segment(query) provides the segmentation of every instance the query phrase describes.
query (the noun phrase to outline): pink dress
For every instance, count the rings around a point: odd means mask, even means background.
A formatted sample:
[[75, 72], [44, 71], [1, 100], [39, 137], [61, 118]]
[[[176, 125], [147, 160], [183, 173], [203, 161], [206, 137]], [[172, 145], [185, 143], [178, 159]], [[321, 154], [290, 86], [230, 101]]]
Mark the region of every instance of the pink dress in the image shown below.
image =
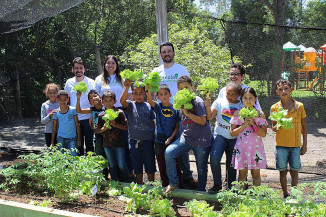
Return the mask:
[[[249, 125], [239, 134], [233, 152], [232, 161], [231, 166], [235, 166], [235, 169], [240, 170], [246, 168], [249, 170], [254, 169], [266, 169], [267, 166], [266, 157], [262, 141], [262, 137], [255, 133], [253, 128]], [[265, 125], [266, 127], [268, 124], [266, 120], [260, 117], [255, 117], [254, 122], [259, 126]], [[238, 117], [231, 117], [230, 124], [240, 125], [244, 122]]]

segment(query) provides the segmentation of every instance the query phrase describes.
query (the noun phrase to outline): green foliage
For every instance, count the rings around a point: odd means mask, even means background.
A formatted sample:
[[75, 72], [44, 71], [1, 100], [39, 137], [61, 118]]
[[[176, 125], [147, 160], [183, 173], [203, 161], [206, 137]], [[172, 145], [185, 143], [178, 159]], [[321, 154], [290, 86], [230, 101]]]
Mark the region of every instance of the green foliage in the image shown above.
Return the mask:
[[211, 93], [212, 92], [216, 92], [214, 91], [218, 88], [219, 84], [218, 86], [218, 81], [215, 79], [208, 77], [209, 78], [205, 78], [201, 79], [201, 83], [198, 87], [197, 89], [200, 90], [202, 95], [205, 96], [208, 94], [209, 96]]
[[205, 201], [200, 202], [195, 199], [194, 199], [189, 202], [185, 202], [185, 206], [186, 205], [188, 210], [191, 212], [192, 216], [197, 217], [211, 217], [220, 216], [220, 214], [214, 211], [213, 212], [214, 206], [211, 206], [210, 208], [209, 204]]
[[[91, 188], [95, 185], [97, 185], [104, 180], [103, 174], [99, 171], [105, 166], [107, 166], [107, 161], [101, 156], [93, 156], [93, 153], [89, 152], [87, 156], [73, 157], [70, 154], [70, 150], [63, 149], [62, 151], [58, 150], [57, 147], [52, 147], [42, 150], [41, 155], [36, 154], [22, 155], [20, 156], [22, 163], [16, 164], [0, 172], [0, 174], [6, 179], [0, 186], [3, 190], [21, 190], [26, 185], [34, 191], [49, 192], [54, 192], [59, 199], [64, 201], [74, 199], [70, 193], [77, 190], [82, 191], [88, 194], [91, 194]], [[22, 166], [27, 168], [24, 169], [20, 169]]]
[[192, 103], [191, 101], [196, 98], [195, 93], [191, 92], [190, 90], [185, 88], [185, 89], [178, 91], [174, 97], [173, 98], [173, 107], [175, 110], [179, 110], [182, 108], [188, 109], [192, 109], [193, 107]]
[[105, 124], [104, 124], [107, 128], [111, 129], [113, 127], [111, 127], [109, 122], [116, 119], [118, 117], [119, 113], [118, 111], [114, 111], [113, 109], [107, 109], [106, 111], [105, 109], [105, 114], [102, 118], [104, 121], [105, 119]]
[[85, 93], [87, 92], [88, 85], [84, 82], [82, 81], [83, 82], [79, 82], [78, 84], [73, 87], [73, 90], [78, 92]]
[[250, 108], [246, 107], [245, 107], [241, 109], [239, 113], [241, 119], [243, 119], [243, 120], [247, 118], [254, 118], [258, 116], [258, 113], [256, 109], [251, 107]]
[[155, 215], [163, 217], [170, 216], [175, 216], [174, 211], [171, 206], [171, 204], [169, 200], [167, 199], [164, 199], [160, 200], [155, 200], [153, 204], [152, 204], [150, 209], [151, 213], [155, 214]]
[[109, 184], [109, 190], [106, 191], [106, 193], [110, 196], [117, 196], [121, 195], [122, 191], [119, 187], [118, 184], [120, 183], [117, 181], [111, 180]]
[[145, 85], [149, 85], [150, 91], [151, 92], [155, 92], [155, 93], [159, 91], [160, 84], [159, 84], [161, 80], [161, 79], [158, 72], [151, 72], [153, 73], [149, 73], [146, 77], [145, 75], [144, 80]]
[[139, 78], [143, 78], [143, 71], [141, 70], [136, 70], [132, 71], [128, 69], [125, 69], [125, 70], [121, 72], [121, 76], [122, 78], [131, 80], [133, 82], [137, 81]]
[[277, 122], [276, 127], [277, 130], [281, 127], [287, 130], [293, 128], [292, 121], [292, 117], [290, 118], [286, 118], [287, 114], [288, 114], [288, 110], [282, 109], [284, 108], [279, 108], [277, 112], [276, 111], [272, 112], [271, 116], [269, 118], [270, 120], [275, 121]]

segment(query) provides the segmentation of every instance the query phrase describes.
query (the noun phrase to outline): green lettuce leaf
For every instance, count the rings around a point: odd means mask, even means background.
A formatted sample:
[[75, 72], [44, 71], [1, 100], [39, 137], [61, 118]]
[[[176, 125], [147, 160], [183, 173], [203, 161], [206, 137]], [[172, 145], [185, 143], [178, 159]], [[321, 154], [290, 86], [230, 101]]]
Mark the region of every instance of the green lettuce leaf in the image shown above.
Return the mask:
[[208, 77], [209, 78], [205, 78], [201, 79], [201, 85], [199, 85], [197, 89], [200, 90], [202, 95], [206, 95], [209, 94], [209, 96], [211, 92], [216, 92], [214, 91], [218, 88], [219, 84], [218, 86], [218, 81], [215, 79]]
[[193, 107], [191, 101], [196, 98], [195, 94], [188, 89], [185, 88], [185, 89], [178, 91], [174, 97], [173, 98], [173, 107], [175, 110], [179, 110], [182, 108], [188, 109], [192, 109]]
[[272, 122], [273, 121], [277, 122], [276, 127], [277, 130], [281, 127], [287, 130], [293, 128], [292, 122], [292, 118], [286, 118], [287, 114], [288, 114], [288, 110], [282, 109], [284, 108], [279, 108], [277, 112], [276, 111], [272, 112], [272, 113], [269, 118]]
[[239, 113], [240, 114], [240, 118], [243, 120], [250, 117], [250, 118], [254, 118], [258, 116], [258, 113], [256, 109], [251, 107], [250, 108], [246, 107], [245, 107], [241, 109]]
[[115, 120], [118, 117], [119, 113], [118, 111], [114, 111], [113, 109], [107, 109], [106, 111], [105, 109], [105, 115], [101, 118], [106, 121], [105, 122], [104, 126], [105, 126], [110, 129], [112, 128], [109, 123], [111, 120]]
[[83, 82], [80, 82], [76, 85], [74, 86], [73, 90], [83, 93], [86, 93], [88, 88], [88, 86], [85, 82], [81, 81]]

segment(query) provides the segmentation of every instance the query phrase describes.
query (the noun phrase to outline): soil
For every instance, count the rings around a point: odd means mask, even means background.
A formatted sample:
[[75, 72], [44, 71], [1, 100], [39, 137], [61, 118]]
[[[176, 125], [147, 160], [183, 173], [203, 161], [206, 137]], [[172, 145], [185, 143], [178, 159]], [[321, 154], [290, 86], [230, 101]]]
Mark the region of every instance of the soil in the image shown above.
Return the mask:
[[[27, 119], [22, 121], [0, 122], [0, 169], [7, 167], [17, 160], [18, 155], [31, 152], [39, 152], [44, 146], [44, 140], [43, 127], [37, 119]], [[16, 195], [16, 192], [0, 192], [0, 199], [8, 200], [26, 203], [30, 203], [31, 200], [35, 201], [52, 200], [49, 207], [81, 213], [99, 216], [123, 216], [128, 213], [125, 210], [126, 204], [115, 197], [109, 197], [105, 195], [104, 191], [100, 191], [94, 198], [83, 195], [78, 202], [68, 204], [59, 202], [53, 197], [49, 195], [41, 195], [34, 193], [28, 193], [22, 196]], [[302, 167], [299, 176], [299, 182], [307, 182], [326, 181], [326, 159], [325, 155], [326, 147], [326, 127], [324, 123], [308, 123], [308, 150], [306, 154], [301, 157]], [[263, 139], [269, 169], [261, 170], [262, 184], [266, 184], [275, 189], [280, 190], [279, 177], [278, 173], [275, 169], [274, 149], [275, 135], [269, 127], [267, 136]], [[190, 216], [190, 212], [185, 208], [184, 204], [185, 200], [174, 198], [170, 200], [177, 216]], [[194, 156], [190, 154], [191, 166], [195, 180], [197, 177], [196, 167]], [[213, 186], [213, 182], [212, 175], [209, 168], [207, 189]], [[216, 210], [220, 208], [218, 204], [212, 204]], [[222, 165], [222, 174], [225, 175], [224, 165]], [[156, 179], [159, 179], [159, 175], [157, 172]], [[290, 178], [288, 175], [288, 183], [290, 183]], [[248, 180], [251, 181], [249, 174]], [[225, 162], [224, 158], [221, 162]], [[141, 214], [149, 214], [145, 212]]]

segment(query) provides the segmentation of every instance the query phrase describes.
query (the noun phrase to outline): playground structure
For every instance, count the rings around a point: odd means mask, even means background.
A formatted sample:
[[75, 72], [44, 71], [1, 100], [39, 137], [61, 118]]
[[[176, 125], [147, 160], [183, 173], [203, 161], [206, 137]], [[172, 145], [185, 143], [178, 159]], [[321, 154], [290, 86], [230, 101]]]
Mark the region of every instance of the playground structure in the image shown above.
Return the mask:
[[287, 42], [287, 43], [283, 45], [282, 73], [282, 78], [289, 80], [293, 83], [295, 89], [302, 89], [314, 91], [315, 95], [322, 96], [325, 92], [325, 81], [326, 59], [326, 44], [322, 45], [319, 51], [317, 51], [312, 47], [307, 48], [302, 45], [297, 46], [291, 42]]

